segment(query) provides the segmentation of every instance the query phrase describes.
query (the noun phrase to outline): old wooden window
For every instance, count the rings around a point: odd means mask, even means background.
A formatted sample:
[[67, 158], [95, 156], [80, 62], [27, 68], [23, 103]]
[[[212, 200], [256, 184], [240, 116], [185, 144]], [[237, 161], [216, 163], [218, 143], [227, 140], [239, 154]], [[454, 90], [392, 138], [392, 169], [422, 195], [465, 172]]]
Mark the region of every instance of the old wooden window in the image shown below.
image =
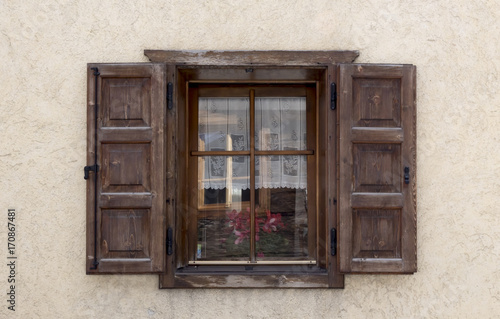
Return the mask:
[[193, 245], [189, 254], [189, 265], [229, 265], [302, 263], [315, 264], [316, 218], [315, 199], [315, 111], [315, 84], [287, 84], [231, 83], [203, 84], [196, 82], [188, 85], [189, 107], [188, 132], [189, 141], [188, 172], [189, 189], [198, 189], [198, 198], [192, 196], [188, 207], [199, 208], [195, 215], [196, 221], [189, 224], [189, 237]]
[[416, 271], [415, 67], [410, 65], [373, 65], [349, 64], [358, 54], [353, 51], [284, 52], [199, 52], [145, 51], [154, 64], [92, 64], [88, 66], [88, 163], [89, 181], [87, 185], [87, 273], [160, 273], [160, 287], [342, 287], [345, 273], [411, 273]]

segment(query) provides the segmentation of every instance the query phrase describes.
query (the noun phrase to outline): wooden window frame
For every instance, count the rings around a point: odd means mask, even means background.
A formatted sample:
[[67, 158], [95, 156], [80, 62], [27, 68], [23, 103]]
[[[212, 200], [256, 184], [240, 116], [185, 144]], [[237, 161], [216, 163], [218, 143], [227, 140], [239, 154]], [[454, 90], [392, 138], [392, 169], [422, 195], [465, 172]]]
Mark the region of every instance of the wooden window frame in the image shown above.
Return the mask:
[[[175, 198], [175, 205], [167, 205], [167, 225], [173, 225], [175, 230], [174, 254], [166, 256], [167, 272], [160, 276], [160, 288], [234, 288], [255, 287], [268, 288], [272, 287], [291, 288], [344, 288], [344, 277], [338, 270], [338, 256], [330, 256], [329, 230], [337, 227], [337, 212], [335, 204], [337, 191], [335, 183], [326, 183], [327, 179], [336, 180], [336, 167], [328, 167], [328, 161], [336, 161], [337, 155], [336, 145], [337, 127], [328, 123], [337, 123], [336, 112], [330, 112], [330, 83], [337, 78], [335, 63], [351, 63], [358, 55], [358, 51], [307, 51], [291, 52], [285, 51], [221, 52], [215, 51], [193, 52], [163, 51], [146, 50], [145, 55], [153, 62], [167, 63], [167, 81], [174, 83], [174, 107], [167, 112], [167, 141], [176, 141], [177, 147], [171, 145], [167, 146], [167, 153], [176, 154], [177, 162], [171, 158], [167, 160], [167, 198]], [[318, 220], [317, 267], [313, 272], [308, 265], [278, 265], [260, 266], [259, 270], [250, 270], [242, 266], [201, 267], [188, 269], [186, 217], [185, 208], [189, 196], [194, 196], [187, 187], [187, 158], [188, 152], [187, 125], [180, 125], [187, 118], [186, 109], [186, 91], [189, 83], [232, 83], [264, 83], [299, 83], [314, 82], [317, 87], [317, 149], [316, 161], [318, 178], [316, 185]], [[329, 190], [324, 186], [332, 184]], [[168, 185], [176, 185], [175, 189]]]
[[[291, 83], [267, 84], [251, 84], [246, 81], [231, 81], [231, 83], [223, 83], [199, 85], [200, 80], [189, 81], [188, 105], [190, 117], [186, 123], [190, 130], [189, 145], [187, 150], [190, 167], [186, 170], [190, 176], [187, 180], [191, 188], [198, 183], [200, 171], [200, 164], [195, 163], [206, 154], [208, 150], [198, 150], [198, 134], [192, 131], [198, 128], [197, 115], [198, 97], [214, 96], [235, 97], [248, 96], [252, 95], [254, 100], [261, 96], [269, 96], [290, 97], [301, 96], [306, 99], [307, 109], [307, 146], [305, 150], [288, 151], [284, 150], [277, 151], [281, 155], [307, 156], [308, 224], [308, 261], [301, 258], [292, 258], [286, 261], [256, 261], [255, 244], [250, 243], [250, 253], [251, 265], [259, 267], [263, 264], [282, 264], [293, 265], [292, 260], [297, 260], [295, 264], [304, 263], [311, 265], [316, 264], [318, 246], [317, 241], [326, 242], [326, 232], [317, 233], [316, 229], [317, 211], [316, 180], [318, 179], [316, 167], [316, 161], [318, 145], [316, 138], [317, 134], [316, 119], [318, 105], [316, 101], [317, 93], [317, 81], [300, 84], [296, 80]], [[190, 211], [188, 218], [190, 244], [188, 250], [190, 258], [189, 265], [216, 264], [216, 261], [194, 261], [192, 257], [196, 247], [194, 246], [197, 228], [195, 219], [201, 217], [200, 212], [205, 218], [210, 210], [216, 213], [217, 217], [224, 216], [230, 202], [226, 199], [226, 203], [206, 205], [200, 205], [200, 196], [201, 192], [198, 186], [198, 200], [191, 194], [189, 207], [198, 207], [197, 217]], [[242, 203], [242, 207], [251, 211], [265, 214], [265, 209], [258, 209], [259, 206], [264, 207], [267, 199], [270, 195], [270, 190], [259, 189], [259, 202], [251, 194], [250, 200]], [[254, 157], [267, 155], [273, 151], [257, 150], [255, 146], [251, 152], [253, 142], [252, 133], [250, 129], [250, 145], [249, 150], [245, 151], [250, 161], [250, 184], [254, 184], [251, 176], [255, 173], [252, 167], [252, 152]], [[220, 151], [215, 154], [229, 157], [231, 153], [227, 151]], [[250, 112], [250, 124], [255, 119], [255, 115]], [[256, 189], [251, 186], [249, 194], [255, 193]], [[197, 167], [198, 171], [196, 175], [191, 167]], [[221, 266], [228, 262], [220, 261]], [[239, 263], [232, 261], [233, 265]], [[250, 105], [249, 112], [253, 109]]]

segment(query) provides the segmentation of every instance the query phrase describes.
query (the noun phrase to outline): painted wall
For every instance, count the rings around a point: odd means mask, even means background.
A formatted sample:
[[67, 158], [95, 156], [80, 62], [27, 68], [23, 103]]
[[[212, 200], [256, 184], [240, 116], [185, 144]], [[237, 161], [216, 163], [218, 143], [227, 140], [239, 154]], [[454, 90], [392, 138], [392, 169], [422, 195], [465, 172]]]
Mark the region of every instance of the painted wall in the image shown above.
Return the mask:
[[[351, 1], [329, 0], [228, 0], [140, 1], [0, 0], [0, 317], [15, 316], [8, 308], [7, 208], [15, 208], [17, 213], [16, 316], [20, 318], [189, 318], [193, 317], [282, 318], [491, 318], [500, 315], [500, 97], [499, 90], [500, 52], [500, 2], [493, 0], [436, 0], [414, 1], [373, 0]], [[378, 63], [387, 62], [417, 64], [418, 71], [418, 273], [410, 276], [347, 276], [345, 290], [158, 290], [158, 276], [85, 276], [85, 183], [82, 169], [85, 164], [86, 136], [86, 62], [146, 62], [143, 49], [322, 50], [348, 49], [362, 52], [357, 62]]]

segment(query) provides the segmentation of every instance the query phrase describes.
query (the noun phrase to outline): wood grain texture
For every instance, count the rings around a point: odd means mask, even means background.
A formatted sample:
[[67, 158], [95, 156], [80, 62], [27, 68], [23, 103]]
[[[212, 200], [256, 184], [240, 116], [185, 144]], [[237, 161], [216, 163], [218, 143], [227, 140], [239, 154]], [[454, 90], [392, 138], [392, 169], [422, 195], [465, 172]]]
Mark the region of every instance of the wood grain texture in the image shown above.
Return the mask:
[[[340, 65], [340, 161], [340, 268], [343, 273], [411, 273], [416, 271], [416, 187], [414, 176], [416, 170], [415, 125], [415, 67], [410, 65]], [[404, 167], [410, 168], [410, 184], [404, 182]]]
[[209, 65], [279, 65], [283, 66], [292, 65], [299, 65], [303, 66], [312, 65], [324, 65], [336, 63], [352, 63], [360, 53], [357, 51], [180, 51], [158, 50], [145, 50], [144, 54], [149, 58], [151, 62], [160, 62], [170, 64]]
[[[97, 92], [91, 82], [93, 75], [89, 70], [89, 105], [88, 109], [89, 159], [93, 153], [93, 146], [97, 143], [99, 172], [97, 176], [97, 198], [92, 197], [94, 182], [88, 181], [87, 216], [87, 273], [161, 273], [165, 267], [164, 255], [165, 249], [165, 214], [164, 209], [165, 187], [165, 150], [164, 129], [166, 88], [165, 83], [165, 66], [160, 64], [90, 64], [87, 68], [97, 67], [100, 73]], [[97, 142], [93, 134], [95, 114], [93, 102], [96, 93], [98, 98], [98, 115]], [[97, 243], [94, 243], [94, 203], [97, 200]], [[97, 245], [97, 269], [90, 269], [94, 245]]]
[[239, 274], [229, 275], [212, 275], [208, 274], [198, 275], [176, 275], [175, 280], [175, 288], [182, 288], [264, 288], [329, 288], [328, 283], [328, 277], [326, 273], [313, 275], [276, 274], [254, 275]]
[[[329, 225], [331, 216], [336, 217], [335, 211], [332, 215], [325, 213], [328, 202], [326, 186], [326, 172], [329, 165], [325, 159], [327, 153], [328, 135], [327, 131], [328, 123], [327, 115], [329, 111], [329, 87], [328, 68], [314, 63], [314, 67], [305, 68], [293, 67], [284, 68], [272, 67], [255, 68], [252, 72], [245, 72], [245, 68], [198, 68], [188, 65], [177, 68], [174, 76], [176, 84], [177, 124], [179, 128], [172, 133], [179, 136], [176, 150], [178, 167], [172, 174], [177, 175], [177, 189], [179, 208], [175, 213], [176, 227], [175, 257], [171, 258], [174, 265], [173, 270], [169, 269], [160, 278], [160, 288], [199, 287], [211, 288], [220, 287], [248, 288], [255, 287], [318, 287], [343, 288], [345, 278], [338, 272], [337, 261], [334, 256], [332, 271], [327, 275], [326, 268], [330, 268], [329, 249]], [[291, 275], [297, 279], [286, 284], [277, 284], [275, 279], [281, 276], [270, 273], [263, 275], [230, 274], [216, 275], [208, 271], [205, 275], [182, 274], [182, 270], [186, 268], [195, 251], [196, 235], [195, 210], [197, 206], [196, 195], [189, 189], [189, 183], [196, 183], [197, 179], [194, 168], [198, 165], [197, 157], [209, 155], [250, 155], [248, 150], [238, 154], [232, 151], [217, 152], [196, 150], [197, 136], [190, 131], [190, 127], [197, 127], [197, 115], [196, 101], [199, 93], [218, 92], [222, 84], [232, 86], [254, 80], [260, 81], [258, 85], [245, 86], [244, 90], [255, 89], [255, 93], [265, 93], [270, 90], [276, 94], [276, 87], [273, 76], [277, 77], [280, 81], [295, 92], [298, 88], [304, 90], [308, 103], [308, 120], [307, 125], [313, 133], [308, 135], [307, 150], [297, 151], [254, 151], [254, 155], [308, 155], [308, 166], [312, 174], [308, 175], [308, 187], [311, 194], [308, 209], [311, 225], [308, 238], [310, 255], [317, 260], [318, 264], [325, 272], [320, 275]], [[217, 81], [229, 79], [223, 83], [212, 82], [211, 78]]]

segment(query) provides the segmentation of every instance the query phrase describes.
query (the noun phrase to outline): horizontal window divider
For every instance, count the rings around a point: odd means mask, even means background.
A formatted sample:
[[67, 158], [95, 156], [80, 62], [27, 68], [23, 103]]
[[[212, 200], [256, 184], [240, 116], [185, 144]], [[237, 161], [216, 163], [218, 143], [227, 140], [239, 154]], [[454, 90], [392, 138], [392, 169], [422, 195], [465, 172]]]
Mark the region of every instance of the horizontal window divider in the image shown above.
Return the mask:
[[237, 84], [241, 85], [250, 84], [316, 84], [316, 81], [312, 80], [282, 80], [284, 81], [277, 80], [273, 81], [265, 80], [191, 80], [187, 83], [194, 84]]
[[[250, 151], [191, 151], [191, 156], [239, 156], [250, 155]], [[261, 151], [255, 151], [255, 156], [276, 155], [314, 155], [314, 150], [284, 150], [272, 151], [265, 150]]]
[[152, 260], [149, 258], [104, 258], [100, 259], [101, 264], [102, 263], [106, 262], [110, 263], [123, 262], [149, 262]]
[[300, 150], [292, 151], [294, 150], [278, 151], [271, 151], [264, 150], [260, 151], [255, 151], [255, 155], [257, 156], [268, 155], [314, 155], [314, 150]]
[[266, 261], [257, 261], [251, 262], [250, 260], [246, 261], [231, 261], [189, 261], [188, 264], [191, 265], [257, 265], [301, 265], [305, 264], [310, 265], [316, 265], [316, 260], [284, 260], [280, 261], [276, 260], [276, 261], [272, 260]]
[[233, 156], [250, 155], [250, 151], [191, 151], [191, 155], [194, 156]]
[[152, 196], [152, 193], [150, 192], [103, 192], [102, 191], [101, 196]]

